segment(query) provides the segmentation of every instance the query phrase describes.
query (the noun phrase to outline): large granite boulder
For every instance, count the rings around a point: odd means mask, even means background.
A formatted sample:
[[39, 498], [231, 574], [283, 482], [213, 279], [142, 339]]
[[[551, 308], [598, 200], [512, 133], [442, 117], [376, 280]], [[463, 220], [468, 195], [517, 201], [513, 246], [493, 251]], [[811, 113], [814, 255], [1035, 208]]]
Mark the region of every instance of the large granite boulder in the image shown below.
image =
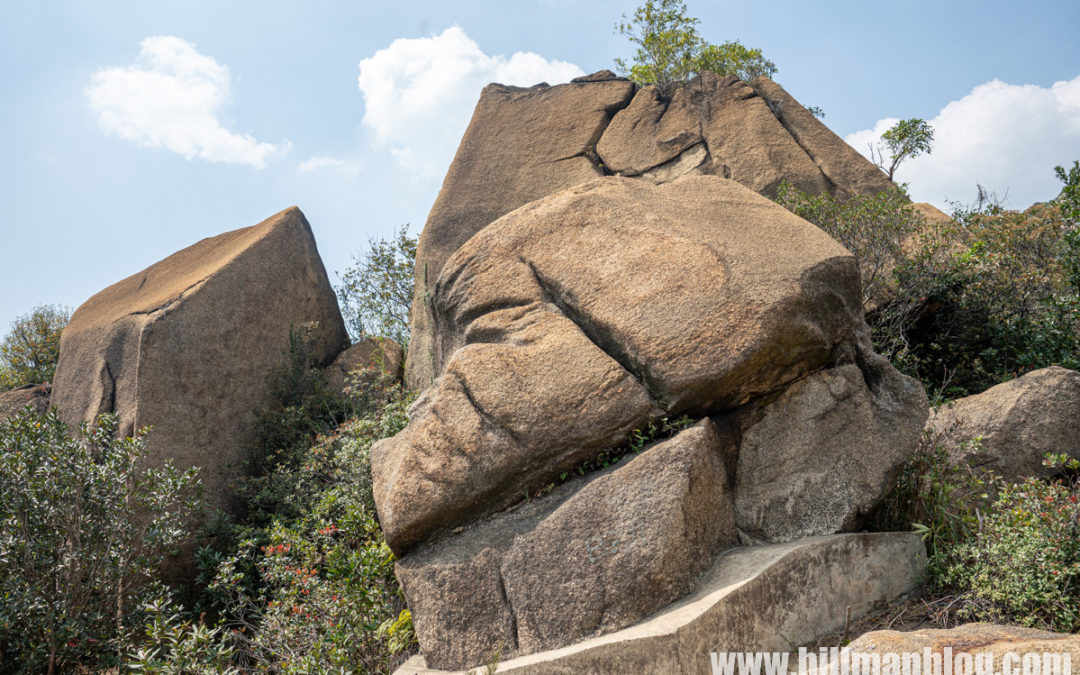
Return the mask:
[[551, 87], [545, 85], [523, 88], [493, 84], [485, 87], [421, 235], [417, 249], [413, 309], [410, 315], [410, 345], [406, 369], [409, 387], [416, 390], [424, 389], [435, 378], [431, 360], [432, 318], [427, 302], [445, 260], [476, 232], [503, 215], [531, 201], [604, 174], [595, 156], [595, 144], [614, 113], [626, 105], [634, 93], [634, 85], [626, 79], [606, 77]]
[[[951, 461], [993, 471], [1007, 480], [1017, 482], [1029, 477], [1049, 477], [1055, 471], [1042, 465], [1046, 453], [1065, 454], [1080, 460], [1080, 373], [1056, 366], [1030, 372], [978, 394], [953, 401], [935, 409], [926, 424], [927, 431], [948, 450]], [[967, 442], [977, 438], [982, 440], [977, 443]]]
[[431, 297], [445, 261], [469, 238], [496, 219], [529, 202], [601, 175], [633, 176], [652, 182], [666, 182], [690, 173], [708, 174], [731, 178], [753, 190], [770, 196], [784, 178], [807, 192], [850, 192], [870, 195], [893, 186], [884, 173], [838, 137], [780, 87], [766, 78], [756, 79], [753, 88], [735, 78], [706, 74], [676, 89], [670, 101], [662, 98], [654, 85], [641, 88], [606, 71], [553, 87], [542, 85], [526, 89], [492, 84], [483, 90], [472, 119], [423, 230], [418, 247], [406, 384], [417, 392], [429, 386], [437, 374]]
[[7, 419], [28, 407], [38, 414], [45, 413], [49, 407], [51, 386], [47, 384], [28, 384], [0, 393], [0, 421]]
[[604, 178], [556, 194], [515, 211], [477, 234], [446, 263], [430, 300], [437, 320], [433, 349], [438, 378], [417, 403], [406, 431], [372, 448], [374, 490], [387, 543], [399, 554], [435, 529], [507, 505], [529, 489], [624, 441], [631, 431], [664, 414], [701, 416], [736, 408], [824, 366], [841, 345], [851, 342], [862, 322], [857, 268], [851, 255], [819, 229], [733, 181], [712, 177], [690, 177], [659, 186], [624, 178]]
[[308, 222], [298, 208], [290, 208], [259, 224], [203, 240], [94, 295], [76, 310], [62, 335], [52, 401], [67, 422], [74, 425], [109, 411], [118, 414], [121, 433], [130, 434], [137, 428], [153, 426], [147, 442], [152, 463], [171, 458], [178, 467], [198, 466], [208, 508], [230, 510], [231, 486], [254, 440], [256, 410], [270, 402], [267, 375], [286, 358], [290, 329], [306, 326], [312, 340], [312, 356], [317, 363], [328, 364], [347, 344], [347, 334]]
[[[918, 654], [917, 667], [922, 664], [924, 652], [928, 652], [926, 665], [940, 664], [935, 672], [969, 672], [1038, 673], [1045, 675], [1067, 675], [1076, 669], [1076, 663], [1080, 663], [1080, 636], [1048, 632], [1035, 629], [986, 623], [972, 623], [949, 629], [926, 629], [907, 632], [883, 630], [866, 633], [848, 645], [850, 668], [862, 668], [861, 672], [900, 672], [909, 668], [903, 666], [901, 654]], [[831, 669], [819, 665], [817, 673], [824, 675]], [[946, 665], [942, 660], [947, 654], [953, 662]], [[875, 660], [880, 664], [880, 668], [872, 668]]]
[[688, 593], [719, 551], [735, 543], [733, 511], [723, 458], [725, 439], [707, 419], [671, 439], [649, 447], [609, 469], [568, 482], [498, 518], [486, 520], [460, 534], [454, 534], [400, 561], [396, 569], [413, 611], [416, 630], [430, 665], [444, 667], [483, 662], [500, 643], [504, 654], [538, 651], [626, 627]]
[[861, 517], [873, 509], [895, 481], [898, 470], [918, 443], [928, 411], [925, 394], [919, 383], [900, 374], [880, 356], [869, 354], [863, 363], [844, 365], [816, 372], [787, 388], [778, 398], [759, 409], [755, 422], [742, 433], [736, 476], [736, 521], [744, 543], [790, 541], [807, 536], [855, 529]]
[[[688, 591], [716, 548], [735, 542], [772, 543], [855, 528], [889, 490], [898, 469], [915, 446], [928, 410], [923, 389], [872, 352], [861, 309], [857, 268], [851, 255], [821, 231], [735, 181], [712, 176], [689, 176], [663, 184], [621, 177], [601, 178], [538, 200], [509, 213], [474, 236], [447, 260], [429, 298], [434, 322], [432, 361], [438, 377], [416, 402], [405, 430], [371, 448], [374, 498], [387, 543], [394, 551], [422, 648], [433, 665], [458, 668], [482, 662], [502, 642], [505, 656], [554, 648], [630, 625]], [[588, 471], [598, 454], [626, 445], [636, 430], [684, 414], [700, 423], [607, 474]]]

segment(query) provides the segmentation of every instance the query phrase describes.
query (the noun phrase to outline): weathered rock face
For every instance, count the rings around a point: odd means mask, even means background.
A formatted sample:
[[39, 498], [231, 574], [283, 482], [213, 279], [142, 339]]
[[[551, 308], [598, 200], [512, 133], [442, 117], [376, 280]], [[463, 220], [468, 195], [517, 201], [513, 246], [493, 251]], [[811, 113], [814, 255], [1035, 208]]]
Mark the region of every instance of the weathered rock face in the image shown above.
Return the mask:
[[820, 533], [851, 530], [893, 485], [896, 473], [918, 442], [928, 412], [925, 392], [917, 382], [898, 373], [882, 358], [871, 354], [868, 363], [849, 364], [815, 373], [789, 387], [778, 399], [760, 408], [758, 421], [743, 431], [738, 460], [736, 494], [736, 520], [744, 543], [787, 541]]
[[928, 203], [913, 203], [912, 205], [916, 212], [920, 214], [929, 224], [945, 224], [954, 221], [951, 217], [933, 205]]
[[862, 322], [857, 269], [852, 256], [820, 230], [734, 182], [712, 177], [692, 177], [660, 186], [623, 178], [601, 179], [540, 200], [510, 214], [471, 239], [445, 265], [431, 300], [438, 321], [433, 353], [441, 376], [417, 403], [408, 429], [372, 449], [374, 488], [386, 541], [400, 553], [435, 529], [487, 508], [493, 510], [602, 450], [621, 444], [632, 430], [665, 413], [704, 415], [732, 409], [824, 366], [837, 346], [851, 339]]
[[[927, 422], [927, 429], [948, 448], [951, 460], [991, 470], [1010, 481], [1021, 481], [1028, 477], [1047, 477], [1054, 472], [1041, 464], [1046, 453], [1062, 453], [1080, 459], [1080, 373], [1055, 366], [1028, 373], [1021, 377], [993, 387], [982, 393], [953, 401], [936, 409]], [[982, 437], [980, 447], [964, 443], [976, 437]]]
[[63, 333], [52, 401], [69, 423], [76, 424], [107, 412], [117, 413], [123, 434], [148, 425], [154, 428], [146, 440], [153, 463], [170, 457], [178, 467], [199, 466], [208, 507], [229, 509], [230, 483], [234, 480], [253, 439], [256, 410], [268, 402], [267, 374], [284, 359], [290, 328], [317, 321], [313, 334], [313, 358], [323, 364], [330, 362], [348, 343], [344, 325], [307, 221], [298, 209], [290, 208], [255, 226], [205, 239], [98, 293], [77, 309]]
[[605, 71], [564, 85], [523, 89], [492, 84], [485, 88], [421, 236], [418, 249], [406, 384], [415, 391], [428, 387], [439, 372], [433, 339], [434, 325], [430, 300], [445, 261], [474, 234], [501, 216], [529, 202], [605, 174], [633, 176], [652, 182], [667, 182], [692, 172], [728, 177], [762, 194], [772, 194], [783, 178], [810, 193], [849, 191], [869, 195], [892, 186], [885, 174], [840, 139], [775, 83], [765, 79], [756, 83], [757, 91], [735, 78], [707, 74], [677, 89], [671, 101], [662, 101], [655, 87], [636, 88], [634, 84]]
[[604, 174], [593, 156], [596, 143], [613, 114], [631, 99], [635, 86], [626, 79], [586, 81], [553, 87], [541, 86], [526, 89], [493, 84], [485, 87], [423, 230], [417, 250], [414, 295], [407, 369], [408, 386], [418, 391], [430, 385], [435, 375], [432, 363], [432, 320], [427, 301], [445, 260], [478, 231], [501, 216], [529, 202]]
[[402, 559], [396, 569], [414, 612], [416, 629], [430, 665], [449, 667], [485, 661], [500, 643], [504, 653], [537, 651], [625, 627], [689, 592], [717, 552], [735, 542], [733, 510], [723, 459], [725, 440], [708, 419], [667, 441], [645, 448], [639, 455], [598, 474], [561, 485], [549, 495]]
[[[778, 542], [850, 528], [886, 494], [899, 467], [914, 448], [928, 410], [923, 389], [872, 353], [862, 315], [857, 268], [851, 255], [821, 231], [735, 181], [712, 176], [688, 176], [665, 184], [619, 177], [601, 178], [530, 203], [484, 228], [446, 261], [429, 300], [435, 321], [431, 355], [439, 378], [418, 398], [405, 431], [372, 447], [373, 490], [384, 535], [395, 554], [422, 648], [432, 665], [460, 668], [484, 661], [501, 642], [504, 656], [553, 648], [630, 625], [687, 592], [714, 550], [735, 541]], [[706, 421], [608, 473], [571, 480], [543, 499], [520, 503], [658, 419], [684, 414]]]
[[349, 373], [366, 368], [377, 368], [394, 381], [399, 382], [403, 379], [404, 355], [401, 346], [389, 338], [377, 337], [367, 337], [347, 348], [326, 368], [326, 378], [328, 386], [337, 391], [342, 392], [348, 384]]
[[[920, 587], [926, 577], [926, 550], [916, 533], [861, 533], [809, 538], [792, 543], [736, 548], [723, 552], [701, 577], [693, 594], [629, 627], [562, 648], [500, 660], [497, 672], [518, 675], [645, 673], [712, 675], [710, 652], [731, 649], [742, 651], [789, 651], [792, 644], [807, 644], [844, 627], [846, 609], [853, 620]], [[463, 675], [461, 671], [436, 670], [424, 655], [416, 655], [396, 671], [394, 675]]]
[[[1065, 675], [1071, 671], [1065, 667], [1064, 653], [1070, 655], [1073, 671], [1080, 656], [1080, 637], [1015, 626], [1005, 626], [986, 623], [973, 623], [950, 629], [930, 629], [906, 632], [888, 630], [868, 632], [848, 645], [853, 655], [879, 655], [885, 673], [885, 654], [922, 653], [924, 649], [930, 649], [932, 654], [940, 655], [949, 647], [954, 660], [968, 654], [968, 667], [988, 658], [992, 658], [992, 671], [997, 672], [1037, 672], [1049, 675]], [[1058, 655], [1058, 658], [1043, 659], [1041, 655]], [[955, 660], [951, 672], [960, 672]], [[897, 663], [896, 673], [901, 664]]]
[[886, 174], [832, 131], [820, 120], [777, 84], [768, 78], [762, 77], [755, 81], [756, 90], [762, 96], [785, 129], [820, 169], [830, 192], [848, 192], [865, 195], [870, 195], [895, 187]]
[[4, 392], [0, 393], [0, 421], [13, 416], [28, 406], [40, 414], [46, 412], [49, 406], [50, 396], [50, 384], [29, 384]]

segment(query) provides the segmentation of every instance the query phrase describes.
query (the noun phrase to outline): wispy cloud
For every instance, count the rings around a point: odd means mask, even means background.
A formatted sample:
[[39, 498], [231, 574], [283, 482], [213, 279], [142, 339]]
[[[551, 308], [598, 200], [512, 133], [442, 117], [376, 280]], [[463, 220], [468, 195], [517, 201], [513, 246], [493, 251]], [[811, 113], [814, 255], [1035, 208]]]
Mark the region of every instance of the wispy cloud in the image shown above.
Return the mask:
[[262, 142], [249, 135], [232, 132], [223, 126], [219, 113], [229, 100], [232, 80], [229, 69], [212, 58], [199, 52], [193, 44], [171, 35], [144, 38], [136, 62], [129, 66], [102, 69], [95, 73], [86, 89], [88, 102], [103, 129], [124, 139], [146, 147], [165, 148], [189, 158], [199, 158], [210, 161], [250, 165], [261, 169], [272, 156], [286, 153], [291, 145], [287, 141], [277, 144]]
[[357, 175], [360, 166], [355, 162], [328, 156], [314, 156], [298, 164], [298, 168], [299, 172], [310, 173], [322, 170], [331, 170], [339, 172], [351, 177]]
[[402, 166], [413, 171], [416, 178], [439, 178], [444, 173], [464, 132], [483, 86], [491, 82], [529, 87], [540, 82], [561, 83], [585, 73], [579, 67], [569, 62], [546, 59], [534, 53], [518, 52], [509, 57], [487, 55], [459, 26], [452, 26], [436, 36], [416, 39], [399, 39], [359, 63], [359, 87], [365, 99], [364, 125], [373, 131], [377, 143], [388, 148]]
[[[1054, 197], [1061, 188], [1053, 173], [1054, 165], [1069, 165], [1080, 156], [1080, 79], [1079, 75], [1072, 80], [1058, 82], [1049, 87], [1007, 84], [996, 79], [976, 87], [967, 95], [946, 105], [930, 122], [936, 131], [932, 154], [915, 158], [902, 165], [896, 175], [897, 180], [909, 183], [913, 198], [947, 208], [947, 201], [970, 202], [975, 197], [977, 183], [1001, 195], [1008, 191], [1010, 207], [1019, 208]], [[889, 118], [878, 121], [873, 128], [852, 133], [844, 139], [859, 151], [868, 154], [867, 146], [898, 120]]]

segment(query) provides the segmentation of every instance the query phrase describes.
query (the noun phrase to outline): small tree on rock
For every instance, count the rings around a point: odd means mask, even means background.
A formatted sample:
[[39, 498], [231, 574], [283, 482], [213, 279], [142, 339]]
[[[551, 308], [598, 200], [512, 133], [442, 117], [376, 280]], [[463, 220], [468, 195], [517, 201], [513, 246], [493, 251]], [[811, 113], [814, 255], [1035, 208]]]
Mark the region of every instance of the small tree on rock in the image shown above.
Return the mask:
[[688, 17], [685, 3], [678, 0], [649, 0], [636, 9], [632, 18], [624, 17], [616, 26], [616, 32], [628, 38], [637, 47], [632, 65], [620, 58], [615, 59], [617, 67], [633, 81], [641, 85], [656, 84], [663, 96], [670, 96], [675, 85], [702, 72], [713, 72], [724, 75], [733, 74], [747, 82], [758, 76], [773, 76], [777, 70], [775, 64], [764, 57], [760, 49], [746, 47], [737, 41], [731, 41], [716, 45], [704, 41], [697, 33], [698, 18]]
[[[930, 154], [934, 135], [934, 128], [923, 119], [912, 118], [900, 121], [883, 133], [881, 138], [884, 143], [870, 146], [871, 156], [876, 165], [887, 173], [889, 180], [893, 180], [895, 172], [903, 161], [924, 154]], [[886, 152], [890, 153], [886, 161]]]
[[412, 301], [413, 277], [418, 239], [408, 236], [407, 225], [401, 225], [393, 239], [373, 239], [369, 241], [369, 248], [365, 253], [354, 255], [353, 265], [340, 275], [341, 285], [338, 289], [338, 297], [348, 330], [355, 341], [368, 336], [389, 337], [407, 349], [409, 333], [409, 314]]

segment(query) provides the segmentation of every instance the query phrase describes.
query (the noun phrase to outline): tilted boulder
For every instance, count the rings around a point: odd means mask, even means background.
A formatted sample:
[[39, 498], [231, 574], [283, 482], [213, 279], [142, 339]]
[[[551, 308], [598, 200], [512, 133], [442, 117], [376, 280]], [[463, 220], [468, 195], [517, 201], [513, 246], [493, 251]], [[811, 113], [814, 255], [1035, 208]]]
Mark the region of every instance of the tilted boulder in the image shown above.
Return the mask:
[[344, 325], [310, 228], [300, 209], [291, 208], [256, 225], [203, 240], [96, 294], [76, 310], [62, 335], [52, 401], [69, 424], [77, 424], [103, 413], [117, 413], [122, 434], [130, 434], [139, 427], [154, 427], [146, 441], [152, 463], [171, 458], [178, 467], [198, 466], [208, 507], [230, 510], [231, 487], [255, 438], [257, 410], [271, 401], [266, 376], [285, 359], [290, 330], [311, 323], [312, 357], [317, 364], [329, 363], [348, 343]]
[[418, 245], [406, 385], [417, 392], [429, 386], [437, 374], [431, 297], [445, 261], [473, 235], [498, 218], [527, 203], [602, 175], [618, 174], [661, 184], [691, 173], [725, 176], [769, 196], [783, 179], [812, 194], [825, 192], [873, 194], [893, 186], [884, 173], [843, 141], [776, 84], [764, 78], [755, 81], [755, 89], [731, 76], [723, 77], [708, 73], [676, 89], [670, 102], [662, 99], [655, 86], [640, 87], [604, 71], [563, 85], [520, 88], [491, 84], [483, 90], [471, 121], [422, 232]]
[[733, 508], [723, 459], [725, 439], [711, 422], [706, 420], [668, 440], [643, 449], [640, 454], [604, 471], [561, 485], [550, 494], [403, 559], [396, 569], [407, 595], [428, 663], [439, 668], [485, 661], [495, 646], [503, 643], [503, 653], [530, 653], [625, 627], [691, 591], [698, 576], [709, 566], [718, 551], [735, 543]]
[[850, 254], [820, 230], [737, 183], [713, 177], [690, 177], [659, 186], [624, 178], [603, 178], [539, 200], [504, 217], [471, 239], [445, 265], [431, 301], [437, 321], [433, 356], [440, 376], [418, 401], [407, 430], [372, 449], [374, 490], [387, 543], [399, 554], [434, 530], [485, 509], [495, 510], [602, 450], [625, 441], [631, 431], [664, 414], [705, 415], [732, 409], [824, 366], [837, 346], [850, 340], [862, 322], [857, 268]]
[[[431, 356], [438, 379], [419, 397], [404, 431], [372, 447], [373, 490], [386, 541], [399, 557], [398, 568], [424, 653], [442, 668], [476, 665], [502, 642], [506, 656], [556, 647], [631, 624], [688, 590], [699, 570], [689, 553], [735, 541], [778, 542], [851, 528], [886, 495], [901, 464], [914, 448], [928, 411], [924, 391], [871, 351], [861, 308], [858, 271], [852, 256], [822, 231], [734, 181], [712, 176], [688, 176], [665, 184], [618, 177], [601, 178], [541, 199], [513, 211], [474, 236], [446, 261], [430, 299], [435, 322]], [[522, 505], [522, 499], [554, 485], [660, 418], [684, 415], [707, 420], [612, 472], [556, 486], [549, 496]], [[687, 517], [708, 513], [727, 524], [707, 536], [687, 534]], [[708, 436], [712, 459], [703, 464], [685, 440], [691, 432]], [[630, 531], [664, 528], [622, 557]], [[620, 510], [626, 501], [651, 515], [638, 525]], [[633, 466], [649, 466], [650, 480], [631, 480]], [[674, 454], [655, 465], [661, 447]], [[666, 555], [680, 563], [665, 568]]]
[[[1046, 453], [1063, 454], [1080, 460], [1080, 373], [1056, 366], [1030, 372], [1013, 380], [994, 386], [982, 393], [952, 401], [935, 409], [926, 425], [933, 438], [944, 445], [952, 461], [991, 470], [1007, 480], [1017, 482], [1029, 477], [1048, 477], [1056, 471], [1042, 465]], [[981, 443], [970, 443], [976, 437], [981, 437]]]

